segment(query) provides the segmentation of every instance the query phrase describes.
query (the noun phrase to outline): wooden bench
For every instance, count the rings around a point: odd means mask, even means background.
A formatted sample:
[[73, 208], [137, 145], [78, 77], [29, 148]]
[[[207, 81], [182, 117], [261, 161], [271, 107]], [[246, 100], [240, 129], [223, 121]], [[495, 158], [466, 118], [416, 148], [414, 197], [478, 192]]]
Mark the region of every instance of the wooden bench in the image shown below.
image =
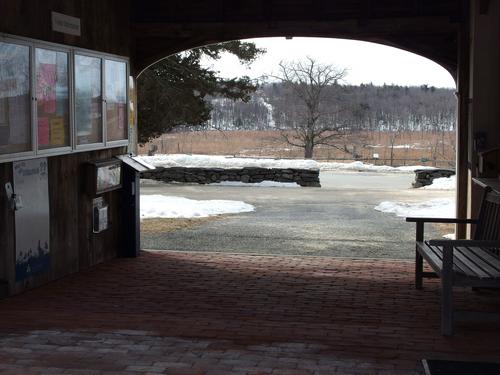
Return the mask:
[[[453, 320], [468, 320], [472, 319], [489, 320], [500, 320], [500, 315], [474, 312], [458, 311], [453, 310], [453, 286], [472, 287], [500, 287], [500, 195], [486, 187], [477, 219], [421, 218], [407, 217], [406, 222], [416, 222], [416, 252], [415, 275], [415, 287], [421, 290], [423, 278], [441, 277], [441, 330], [443, 335], [453, 335]], [[473, 240], [424, 240], [424, 223], [439, 223], [476, 224]], [[423, 259], [427, 262], [434, 272], [423, 272]]]

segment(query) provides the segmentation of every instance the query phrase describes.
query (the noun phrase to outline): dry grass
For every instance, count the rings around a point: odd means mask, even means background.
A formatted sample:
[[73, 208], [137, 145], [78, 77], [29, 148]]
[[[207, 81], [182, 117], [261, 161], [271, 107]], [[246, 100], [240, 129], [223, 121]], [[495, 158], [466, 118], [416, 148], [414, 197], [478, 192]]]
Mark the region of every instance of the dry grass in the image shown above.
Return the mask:
[[198, 226], [202, 225], [208, 222], [220, 219], [222, 217], [216, 216], [210, 216], [212, 217], [200, 218], [158, 218], [144, 219], [141, 223], [141, 233], [164, 233], [171, 232], [179, 230], [191, 229]]
[[[139, 153], [146, 154], [153, 143], [157, 146], [157, 153], [165, 153], [176, 154], [181, 153], [192, 154], [231, 155], [247, 157], [298, 158], [303, 158], [303, 150], [289, 145], [281, 138], [279, 131], [232, 131], [228, 132], [212, 131], [205, 131], [201, 132], [183, 132], [166, 134], [139, 149]], [[455, 142], [455, 133], [449, 132], [444, 134], [416, 132], [407, 132], [399, 135], [395, 142], [395, 146], [412, 145], [412, 148], [394, 148], [394, 165], [417, 164], [433, 165], [443, 167], [451, 167], [455, 158], [454, 146]], [[354, 135], [345, 141], [350, 150], [354, 145], [361, 160], [368, 160], [377, 164], [390, 164], [390, 134], [381, 132], [373, 132]], [[352, 160], [352, 155], [332, 147], [324, 146], [316, 146], [314, 154], [314, 158], [318, 160]], [[373, 154], [379, 154], [379, 160], [373, 160]], [[424, 163], [420, 160], [424, 158], [432, 160]]]
[[434, 223], [433, 225], [432, 223], [433, 228], [441, 235], [443, 236], [447, 234], [454, 233], [455, 231], [455, 225], [453, 224], [438, 223]]

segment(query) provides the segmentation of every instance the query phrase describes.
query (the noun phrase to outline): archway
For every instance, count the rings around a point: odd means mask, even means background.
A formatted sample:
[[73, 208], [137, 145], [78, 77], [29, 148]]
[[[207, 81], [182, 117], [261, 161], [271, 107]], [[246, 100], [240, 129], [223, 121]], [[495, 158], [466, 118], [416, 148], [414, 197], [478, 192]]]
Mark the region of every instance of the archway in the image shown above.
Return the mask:
[[[257, 37], [286, 36], [310, 36], [355, 39], [380, 43], [404, 49], [431, 59], [446, 68], [458, 82], [457, 170], [458, 178], [457, 201], [457, 215], [465, 217], [469, 206], [468, 191], [469, 182], [467, 158], [468, 152], [468, 132], [467, 128], [468, 110], [467, 97], [469, 85], [469, 57], [468, 23], [469, 5], [467, 1], [460, 2], [441, 0], [430, 3], [382, 2], [375, 3], [365, 0], [354, 3], [297, 0], [292, 5], [278, 1], [249, 3], [244, 6], [223, 1], [195, 2], [175, 1], [164, 4], [153, 0], [145, 1], [135, 0], [133, 4], [133, 22], [137, 74], [152, 63], [171, 54], [198, 46], [229, 40]], [[465, 235], [465, 228], [459, 228], [460, 237]]]
[[[191, 150], [181, 149], [177, 148], [179, 149], [172, 150], [168, 152], [177, 153], [183, 153], [184, 150], [184, 153], [200, 153], [198, 150], [198, 152]], [[290, 43], [283, 38], [283, 39], [281, 39], [283, 43]], [[146, 245], [147, 248], [154, 248], [150, 245]], [[159, 150], [159, 153], [165, 152], [165, 150]], [[213, 198], [206, 197], [204, 198], [201, 199], [211, 199]], [[410, 185], [409, 181], [407, 184], [407, 187], [411, 186]], [[190, 196], [191, 200], [192, 199], [197, 197]], [[190, 243], [188, 238], [188, 240], [186, 240], [186, 243]], [[379, 203], [376, 203], [372, 205], [375, 206]], [[451, 93], [451, 97], [453, 101], [453, 96]], [[177, 193], [173, 195], [175, 195], [179, 194], [178, 190]], [[179, 237], [181, 237], [181, 234], [178, 234]], [[408, 246], [408, 248], [411, 248], [411, 246]], [[381, 155], [382, 158], [385, 156]], [[366, 45], [363, 46], [366, 48]], [[303, 50], [297, 49], [301, 51]], [[203, 193], [199, 193], [202, 194], [203, 197]], [[296, 39], [295, 37], [294, 41]], [[297, 50], [296, 47], [295, 50]], [[221, 198], [216, 198], [219, 199]], [[165, 243], [164, 241], [163, 243]], [[299, 156], [300, 158], [300, 155]], [[180, 248], [179, 249], [180, 251]], [[236, 249], [235, 250], [236, 252]]]

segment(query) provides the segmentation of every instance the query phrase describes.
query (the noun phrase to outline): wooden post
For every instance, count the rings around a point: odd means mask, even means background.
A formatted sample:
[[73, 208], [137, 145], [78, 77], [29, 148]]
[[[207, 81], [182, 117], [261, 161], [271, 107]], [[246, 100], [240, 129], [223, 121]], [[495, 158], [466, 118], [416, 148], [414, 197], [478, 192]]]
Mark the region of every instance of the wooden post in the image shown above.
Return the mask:
[[[457, 217], [466, 219], [468, 210], [469, 168], [468, 169], [469, 149], [468, 119], [469, 113], [470, 68], [470, 5], [468, 0], [463, 0], [462, 5], [464, 17], [458, 35], [458, 59], [457, 80], [458, 92], [457, 90], [458, 104], [456, 140], [457, 145], [456, 150], [456, 166], [457, 182], [456, 209]], [[458, 224], [456, 227], [456, 235], [457, 239], [465, 238], [466, 234], [466, 224]]]

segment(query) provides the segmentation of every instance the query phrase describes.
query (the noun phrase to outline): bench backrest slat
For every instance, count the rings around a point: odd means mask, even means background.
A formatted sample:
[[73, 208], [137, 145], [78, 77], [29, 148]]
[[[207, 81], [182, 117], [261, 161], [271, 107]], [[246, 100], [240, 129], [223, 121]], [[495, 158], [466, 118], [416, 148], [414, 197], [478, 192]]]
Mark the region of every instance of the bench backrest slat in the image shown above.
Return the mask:
[[479, 213], [478, 220], [473, 239], [478, 240], [487, 240], [496, 241], [500, 240], [500, 195], [490, 190], [486, 190], [484, 193], [483, 199]]

